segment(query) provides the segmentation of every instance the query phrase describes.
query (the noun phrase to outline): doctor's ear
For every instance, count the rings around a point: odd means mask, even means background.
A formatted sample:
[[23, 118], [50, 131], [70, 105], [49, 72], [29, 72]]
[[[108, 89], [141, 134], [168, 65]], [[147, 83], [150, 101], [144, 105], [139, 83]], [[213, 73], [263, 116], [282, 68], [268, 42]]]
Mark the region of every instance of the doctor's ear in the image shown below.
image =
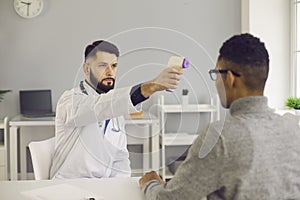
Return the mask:
[[90, 68], [88, 63], [84, 63], [83, 66], [84, 73], [87, 75], [90, 73]]

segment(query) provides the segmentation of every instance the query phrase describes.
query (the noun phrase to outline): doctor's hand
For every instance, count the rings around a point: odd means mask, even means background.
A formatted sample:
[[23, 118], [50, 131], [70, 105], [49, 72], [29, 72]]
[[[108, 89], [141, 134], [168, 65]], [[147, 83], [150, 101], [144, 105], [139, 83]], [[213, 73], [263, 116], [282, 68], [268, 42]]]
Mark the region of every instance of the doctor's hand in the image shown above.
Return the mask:
[[147, 98], [147, 97], [151, 96], [155, 92], [164, 90], [169, 89], [173, 90], [177, 88], [178, 85], [182, 74], [183, 74], [182, 69], [182, 67], [175, 66], [173, 67], [169, 67], [163, 70], [157, 77], [150, 81], [146, 82], [141, 85], [141, 91], [143, 96]]
[[143, 175], [139, 181], [139, 184], [142, 189], [144, 185], [148, 182], [152, 180], [156, 180], [161, 184], [165, 184], [165, 180], [164, 182], [155, 171], [153, 171], [146, 173], [144, 176]]

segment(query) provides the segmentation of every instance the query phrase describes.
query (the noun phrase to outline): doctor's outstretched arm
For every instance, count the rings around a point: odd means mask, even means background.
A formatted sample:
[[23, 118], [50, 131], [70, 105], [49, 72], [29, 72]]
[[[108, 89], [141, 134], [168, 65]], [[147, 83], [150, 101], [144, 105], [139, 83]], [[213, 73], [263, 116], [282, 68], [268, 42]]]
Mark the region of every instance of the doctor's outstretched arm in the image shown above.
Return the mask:
[[129, 114], [129, 113], [138, 112], [140, 108], [139, 108], [138, 104], [144, 101], [151, 96], [154, 92], [162, 91], [168, 89], [176, 89], [178, 85], [180, 78], [182, 74], [182, 67], [168, 67], [161, 72], [158, 76], [151, 80], [135, 86], [131, 88], [124, 88], [114, 89], [105, 94], [102, 94], [96, 97], [91, 95], [83, 95], [85, 94], [76, 95], [77, 97], [72, 99], [73, 103], [73, 117], [76, 127], [84, 126], [95, 122]]

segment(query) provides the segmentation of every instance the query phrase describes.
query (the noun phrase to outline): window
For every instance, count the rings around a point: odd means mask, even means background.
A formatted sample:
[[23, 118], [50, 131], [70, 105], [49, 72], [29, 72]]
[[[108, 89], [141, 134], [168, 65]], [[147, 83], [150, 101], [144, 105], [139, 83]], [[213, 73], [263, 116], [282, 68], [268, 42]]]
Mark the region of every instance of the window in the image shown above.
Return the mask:
[[300, 97], [300, 34], [300, 0], [291, 0], [292, 4], [291, 6], [292, 10], [291, 15], [292, 13], [291, 20], [292, 18], [291, 29], [291, 40], [292, 44], [291, 45], [292, 55], [291, 64], [292, 68], [291, 73], [291, 78], [292, 82], [291, 85], [292, 91], [292, 95], [295, 96]]

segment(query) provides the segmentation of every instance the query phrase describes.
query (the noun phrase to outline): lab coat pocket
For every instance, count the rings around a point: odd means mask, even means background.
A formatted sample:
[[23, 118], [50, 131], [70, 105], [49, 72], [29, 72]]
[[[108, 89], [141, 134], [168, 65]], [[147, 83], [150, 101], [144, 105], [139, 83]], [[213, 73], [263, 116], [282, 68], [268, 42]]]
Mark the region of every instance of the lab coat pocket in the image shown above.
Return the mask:
[[79, 137], [84, 147], [89, 153], [90, 155], [94, 157], [98, 160], [102, 161], [105, 163], [106, 163], [110, 160], [111, 156], [111, 154], [106, 145], [105, 146], [105, 141], [103, 135], [101, 134], [99, 134], [99, 128], [97, 123], [94, 123], [87, 126], [83, 127]]

